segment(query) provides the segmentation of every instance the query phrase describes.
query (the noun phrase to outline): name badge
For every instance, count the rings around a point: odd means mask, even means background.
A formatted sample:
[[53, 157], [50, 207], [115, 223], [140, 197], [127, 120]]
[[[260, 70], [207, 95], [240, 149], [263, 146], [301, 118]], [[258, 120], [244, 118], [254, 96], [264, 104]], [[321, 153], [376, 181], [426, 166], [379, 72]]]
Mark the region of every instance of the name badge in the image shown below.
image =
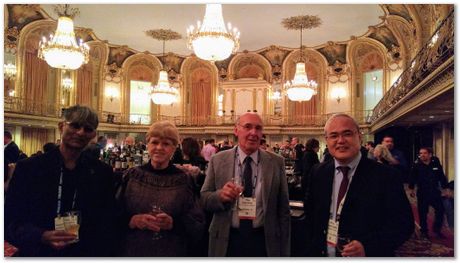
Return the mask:
[[329, 220], [328, 224], [327, 239], [327, 244], [334, 247], [336, 246], [337, 242], [338, 231], [339, 223], [334, 220], [330, 219]]
[[64, 217], [58, 216], [54, 219], [55, 226], [55, 230], [61, 231], [65, 231]]
[[256, 198], [254, 197], [240, 197], [238, 201], [238, 215], [240, 219], [249, 219], [254, 220], [256, 217]]

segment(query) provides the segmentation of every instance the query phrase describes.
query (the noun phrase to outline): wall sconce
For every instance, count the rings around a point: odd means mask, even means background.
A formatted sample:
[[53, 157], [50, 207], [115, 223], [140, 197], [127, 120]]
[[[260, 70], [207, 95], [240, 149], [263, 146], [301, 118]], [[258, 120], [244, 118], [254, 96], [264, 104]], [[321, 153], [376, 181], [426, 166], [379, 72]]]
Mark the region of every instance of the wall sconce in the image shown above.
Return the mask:
[[61, 84], [63, 89], [65, 90], [63, 91], [69, 91], [71, 90], [73, 86], [73, 82], [71, 78], [69, 77], [64, 77]]
[[111, 103], [114, 99], [119, 97], [119, 94], [118, 89], [117, 89], [114, 87], [107, 87], [105, 93], [106, 98], [108, 98]]
[[16, 66], [16, 65], [11, 63], [11, 62], [6, 63], [8, 64], [4, 64], [4, 78], [8, 80], [12, 80], [15, 79], [17, 71]]
[[344, 88], [342, 87], [336, 87], [331, 90], [331, 97], [337, 100], [337, 103], [340, 103], [341, 99], [345, 98], [346, 94], [346, 92]]

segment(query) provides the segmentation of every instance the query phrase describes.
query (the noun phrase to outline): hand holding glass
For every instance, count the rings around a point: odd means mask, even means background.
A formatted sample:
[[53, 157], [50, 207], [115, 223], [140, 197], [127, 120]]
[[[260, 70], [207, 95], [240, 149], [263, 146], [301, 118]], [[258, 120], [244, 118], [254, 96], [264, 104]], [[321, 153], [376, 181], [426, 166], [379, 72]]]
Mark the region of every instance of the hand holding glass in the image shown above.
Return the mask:
[[339, 255], [343, 252], [344, 246], [350, 243], [351, 241], [352, 240], [348, 237], [341, 237], [339, 236], [337, 240], [337, 243], [336, 248]]
[[66, 232], [68, 232], [72, 234], [77, 236], [74, 240], [69, 243], [74, 243], [79, 241], [79, 237], [80, 219], [80, 213], [77, 211], [70, 211], [72, 212], [68, 212], [65, 214], [64, 225]]
[[[244, 186], [244, 182], [240, 176], [234, 176], [232, 180], [237, 189], [239, 193], [239, 195], [240, 197], [243, 193]], [[238, 202], [238, 197], [235, 201], [233, 208], [233, 210], [237, 210]]]

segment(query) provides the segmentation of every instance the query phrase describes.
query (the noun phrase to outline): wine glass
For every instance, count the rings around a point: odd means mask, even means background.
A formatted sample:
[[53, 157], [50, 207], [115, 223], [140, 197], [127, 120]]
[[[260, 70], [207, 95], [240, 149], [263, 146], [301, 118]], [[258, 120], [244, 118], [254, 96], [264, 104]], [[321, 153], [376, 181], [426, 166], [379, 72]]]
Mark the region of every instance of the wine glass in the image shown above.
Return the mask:
[[342, 236], [338, 236], [336, 247], [338, 255], [341, 256], [342, 253], [345, 245], [349, 244], [351, 242], [351, 238]]
[[[162, 213], [164, 213], [160, 206], [156, 204], [152, 204], [150, 214], [154, 216], [156, 216]], [[158, 232], [154, 232], [153, 235], [152, 239], [154, 240], [158, 240], [162, 238], [162, 235], [159, 230]]]
[[81, 217], [79, 212], [77, 211], [73, 211], [65, 213], [64, 222], [65, 231], [70, 233], [74, 235], [77, 237], [73, 240], [69, 242], [71, 243], [75, 243], [79, 241], [79, 233], [80, 223]]
[[[244, 187], [244, 182], [241, 177], [242, 176], [234, 176], [232, 179], [232, 181], [237, 188], [237, 189], [239, 192], [239, 196], [242, 196]], [[238, 199], [234, 202], [233, 210], [237, 210], [238, 203]]]

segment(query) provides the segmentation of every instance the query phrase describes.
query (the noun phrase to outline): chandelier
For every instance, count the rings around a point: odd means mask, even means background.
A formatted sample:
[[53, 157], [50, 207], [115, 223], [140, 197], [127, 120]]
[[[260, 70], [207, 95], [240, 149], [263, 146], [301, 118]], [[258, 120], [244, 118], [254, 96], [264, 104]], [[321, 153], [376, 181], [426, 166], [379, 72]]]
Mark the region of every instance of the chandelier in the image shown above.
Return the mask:
[[[167, 72], [163, 67], [159, 74], [159, 79], [157, 85], [151, 87], [150, 95], [152, 100], [154, 104], [165, 105], [169, 105], [178, 102], [179, 98], [179, 92], [177, 88], [171, 85], [170, 85]], [[163, 57], [165, 57], [165, 41], [180, 39], [183, 37], [178, 33], [169, 29], [157, 29], [155, 30], [149, 30], [144, 32], [149, 36], [155, 39], [163, 41]]]
[[206, 10], [202, 25], [198, 20], [196, 29], [192, 24], [187, 30], [187, 39], [188, 37], [187, 45], [189, 49], [193, 50], [196, 56], [204, 60], [213, 61], [219, 61], [227, 58], [239, 49], [239, 43], [240, 33], [236, 27], [232, 27], [230, 23], [227, 24], [228, 30], [227, 32], [222, 14], [222, 8], [221, 4], [206, 4]]
[[317, 94], [317, 88], [318, 84], [314, 80], [309, 81], [305, 69], [305, 64], [303, 56], [302, 33], [302, 29], [309, 29], [317, 27], [322, 23], [320, 18], [317, 16], [303, 15], [305, 16], [296, 16], [288, 18], [283, 19], [282, 23], [285, 28], [289, 29], [300, 30], [300, 58], [296, 65], [296, 69], [294, 79], [285, 83], [285, 87], [288, 98], [293, 101], [309, 101], [313, 95]]
[[17, 73], [16, 66], [10, 62], [6, 63], [8, 64], [4, 64], [4, 78], [8, 80], [11, 80], [15, 78]]
[[48, 42], [44, 36], [43, 39], [39, 44], [38, 57], [45, 60], [48, 64], [50, 66], [54, 68], [67, 69], [74, 70], [79, 68], [82, 64], [86, 64], [89, 59], [89, 46], [80, 39], [78, 45], [75, 37], [73, 21], [72, 18], [79, 14], [78, 8], [69, 10], [69, 4], [64, 5], [56, 5], [54, 10], [59, 16], [57, 27], [54, 36], [50, 35]]

